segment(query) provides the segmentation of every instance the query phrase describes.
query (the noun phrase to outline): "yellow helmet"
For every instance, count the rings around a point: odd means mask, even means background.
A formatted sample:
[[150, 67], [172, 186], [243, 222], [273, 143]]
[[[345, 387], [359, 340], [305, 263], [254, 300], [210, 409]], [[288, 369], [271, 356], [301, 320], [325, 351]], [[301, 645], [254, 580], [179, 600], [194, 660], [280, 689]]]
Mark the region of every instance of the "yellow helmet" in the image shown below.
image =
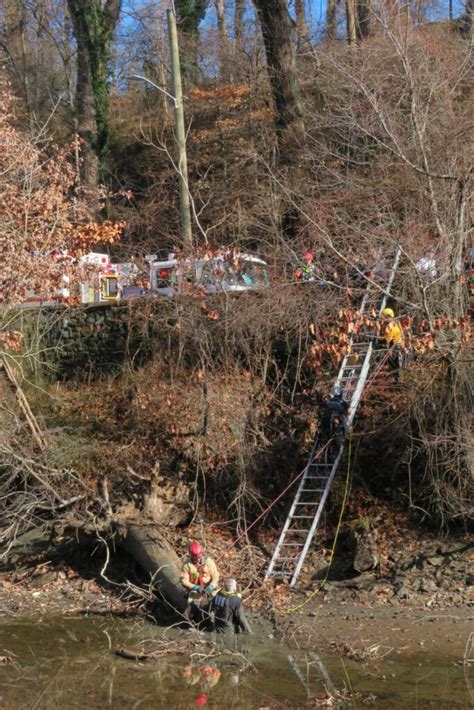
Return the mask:
[[395, 316], [395, 314], [392, 308], [386, 308], [382, 311], [382, 315], [389, 316], [387, 317], [394, 318]]

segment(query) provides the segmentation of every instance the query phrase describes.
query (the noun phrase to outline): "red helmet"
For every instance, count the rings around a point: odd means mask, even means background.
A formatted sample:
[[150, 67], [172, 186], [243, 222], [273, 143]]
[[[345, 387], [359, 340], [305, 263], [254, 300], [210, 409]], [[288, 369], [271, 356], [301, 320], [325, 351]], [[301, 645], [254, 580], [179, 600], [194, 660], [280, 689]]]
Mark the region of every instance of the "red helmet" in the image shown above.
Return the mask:
[[199, 707], [204, 705], [207, 703], [208, 699], [208, 695], [204, 693], [201, 694], [196, 697], [195, 702], [195, 706]]
[[312, 252], [308, 250], [304, 254], [304, 259], [309, 262], [310, 262], [313, 260], [314, 256]]
[[204, 554], [204, 550], [202, 546], [199, 542], [194, 542], [190, 544], [189, 549], [189, 553], [192, 558], [195, 558], [200, 559]]

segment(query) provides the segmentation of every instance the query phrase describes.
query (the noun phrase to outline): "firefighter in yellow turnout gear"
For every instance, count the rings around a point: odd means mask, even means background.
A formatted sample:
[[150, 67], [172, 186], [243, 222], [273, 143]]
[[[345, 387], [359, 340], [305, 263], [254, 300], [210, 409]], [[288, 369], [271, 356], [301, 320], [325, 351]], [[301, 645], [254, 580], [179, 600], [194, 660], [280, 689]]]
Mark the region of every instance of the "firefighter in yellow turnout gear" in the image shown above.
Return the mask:
[[189, 620], [195, 622], [201, 622], [206, 615], [205, 612], [217, 591], [219, 580], [219, 573], [216, 565], [212, 558], [204, 556], [204, 550], [201, 544], [197, 542], [192, 542], [189, 548], [189, 558], [183, 565], [180, 580], [182, 585], [186, 591], [188, 598], [188, 606], [186, 610], [186, 615]]
[[393, 371], [398, 379], [399, 375], [399, 371], [403, 363], [404, 341], [404, 336], [402, 327], [395, 319], [395, 314], [392, 308], [385, 308], [382, 312], [382, 331], [383, 337], [390, 351], [390, 356], [388, 362], [389, 369]]

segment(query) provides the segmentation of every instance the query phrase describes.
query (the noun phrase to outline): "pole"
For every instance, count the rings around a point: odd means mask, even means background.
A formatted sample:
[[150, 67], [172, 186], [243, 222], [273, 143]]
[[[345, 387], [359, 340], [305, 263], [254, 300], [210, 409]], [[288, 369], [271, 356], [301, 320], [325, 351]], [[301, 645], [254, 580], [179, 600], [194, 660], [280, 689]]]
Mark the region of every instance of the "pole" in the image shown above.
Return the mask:
[[183, 245], [185, 250], [189, 250], [193, 247], [192, 238], [191, 223], [190, 200], [189, 196], [184, 117], [181, 78], [178, 43], [175, 14], [173, 10], [167, 9], [167, 16], [170, 47], [171, 65], [175, 101], [174, 107], [177, 147], [177, 160], [179, 175], [180, 198], [181, 225]]

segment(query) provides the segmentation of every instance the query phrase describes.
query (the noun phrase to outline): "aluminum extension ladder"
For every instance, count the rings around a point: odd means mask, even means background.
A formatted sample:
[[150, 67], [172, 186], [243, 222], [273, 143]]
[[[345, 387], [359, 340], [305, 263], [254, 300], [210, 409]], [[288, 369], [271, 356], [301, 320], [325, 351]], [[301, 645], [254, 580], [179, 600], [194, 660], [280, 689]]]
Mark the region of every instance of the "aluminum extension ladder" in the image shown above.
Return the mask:
[[[317, 529], [337, 470], [345, 448], [345, 434], [335, 448], [327, 448], [320, 453], [320, 449], [327, 443], [318, 433], [313, 444], [307, 464], [264, 579], [274, 576], [288, 578], [291, 587], [295, 585]], [[349, 402], [345, 431], [350, 429], [368, 377], [373, 357], [373, 342], [369, 339], [356, 341], [351, 335], [349, 353], [343, 358], [335, 384], [341, 387], [344, 400]], [[384, 309], [390, 292], [402, 251], [398, 247], [377, 310], [379, 318]], [[368, 283], [359, 309], [362, 314], [377, 305], [377, 296], [381, 293]]]

